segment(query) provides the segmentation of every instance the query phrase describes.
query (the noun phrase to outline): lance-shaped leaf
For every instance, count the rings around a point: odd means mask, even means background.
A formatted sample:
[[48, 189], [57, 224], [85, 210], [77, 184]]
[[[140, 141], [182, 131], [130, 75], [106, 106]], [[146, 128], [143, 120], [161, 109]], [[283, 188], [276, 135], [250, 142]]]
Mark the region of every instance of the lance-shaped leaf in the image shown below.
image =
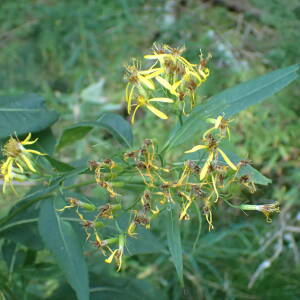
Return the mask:
[[38, 132], [47, 128], [53, 124], [58, 118], [58, 114], [56, 112], [48, 110], [45, 105], [45, 102], [43, 98], [37, 95], [31, 94], [27, 94], [19, 96], [0, 96], [0, 125], [1, 129], [0, 134], [0, 138], [5, 138], [9, 136], [15, 132], [20, 136], [25, 134], [29, 132]]
[[179, 223], [178, 214], [179, 216], [178, 208], [174, 205], [170, 204], [167, 210], [166, 215], [166, 223], [167, 241], [169, 250], [171, 255], [172, 261], [176, 269], [179, 278], [181, 283], [183, 284], [183, 265], [182, 248]]
[[130, 124], [123, 118], [119, 115], [111, 113], [104, 113], [98, 120], [94, 122], [81, 122], [74, 125], [64, 130], [56, 146], [56, 150], [60, 150], [60, 149], [77, 141], [85, 137], [92, 129], [97, 128], [103, 128], [109, 131], [120, 143], [126, 147], [131, 147], [133, 143], [133, 136]]
[[71, 225], [71, 224], [61, 219], [58, 212], [56, 211], [54, 198], [50, 198], [43, 201], [41, 208], [39, 219], [39, 228], [40, 234], [46, 246], [53, 254], [58, 264], [64, 273], [69, 283], [75, 291], [79, 300], [89, 300], [89, 292], [88, 271], [78, 237]]

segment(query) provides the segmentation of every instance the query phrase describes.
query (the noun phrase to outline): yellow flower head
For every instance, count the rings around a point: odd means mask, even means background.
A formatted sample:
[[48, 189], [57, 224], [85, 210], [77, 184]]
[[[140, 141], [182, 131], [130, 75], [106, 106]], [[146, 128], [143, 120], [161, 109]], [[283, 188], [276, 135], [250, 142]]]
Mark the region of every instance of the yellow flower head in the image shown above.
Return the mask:
[[164, 113], [153, 106], [151, 102], [169, 103], [173, 103], [174, 102], [172, 99], [168, 98], [154, 98], [148, 99], [145, 97], [141, 95], [139, 95], [136, 99], [136, 106], [132, 115], [132, 117], [131, 122], [134, 123], [136, 113], [140, 107], [145, 107], [158, 117], [162, 119], [168, 119], [168, 116]]
[[208, 152], [208, 157], [205, 163], [204, 164], [202, 169], [200, 173], [200, 180], [203, 180], [207, 174], [209, 169], [209, 167], [212, 162], [217, 156], [218, 153], [220, 153], [224, 160], [230, 168], [236, 171], [237, 171], [237, 167], [235, 166], [224, 152], [223, 150], [218, 147], [218, 143], [212, 135], [208, 135], [210, 136], [204, 138], [203, 141], [204, 139], [205, 144], [202, 144], [195, 146], [189, 150], [185, 151], [185, 153], [192, 153], [198, 151], [202, 149], [206, 149]]
[[275, 203], [260, 205], [252, 205], [244, 204], [240, 205], [240, 209], [245, 210], [254, 210], [262, 212], [266, 217], [266, 221], [271, 224], [272, 220], [270, 216], [273, 213], [279, 213], [280, 211], [279, 203], [277, 202], [273, 202]]
[[19, 179], [18, 173], [24, 173], [24, 168], [28, 170], [25, 171], [37, 172], [33, 165], [31, 158], [31, 154], [42, 155], [47, 155], [35, 150], [30, 149], [26, 149], [24, 146], [30, 145], [35, 143], [38, 139], [31, 140], [31, 133], [29, 133], [25, 139], [21, 141], [16, 137], [10, 137], [10, 138], [3, 148], [3, 154], [7, 159], [2, 163], [1, 168], [1, 173], [4, 179], [3, 192], [5, 191], [5, 188], [8, 183], [12, 183], [13, 178]]
[[117, 266], [117, 271], [120, 271], [122, 266], [122, 260], [124, 252], [125, 242], [125, 236], [124, 234], [120, 234], [118, 238], [119, 242], [119, 244], [118, 249], [116, 249], [113, 251], [109, 248], [111, 252], [111, 254], [106, 260], [105, 258], [105, 262], [109, 264], [112, 263], [113, 259], [115, 259]]

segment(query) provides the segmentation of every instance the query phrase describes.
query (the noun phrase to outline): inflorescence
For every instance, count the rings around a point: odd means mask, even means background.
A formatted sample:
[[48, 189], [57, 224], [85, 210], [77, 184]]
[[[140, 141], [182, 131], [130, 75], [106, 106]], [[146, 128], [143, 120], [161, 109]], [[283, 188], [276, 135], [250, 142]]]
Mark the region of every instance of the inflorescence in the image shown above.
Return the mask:
[[[217, 202], [223, 201], [231, 206], [244, 210], [254, 210], [262, 212], [266, 217], [267, 221], [271, 222], [270, 215], [275, 212], [279, 212], [279, 206], [277, 202], [263, 205], [251, 205], [247, 204], [233, 205], [229, 202], [231, 186], [238, 184], [247, 189], [253, 194], [256, 190], [256, 186], [250, 175], [240, 172], [247, 163], [242, 161], [236, 164], [232, 161], [220, 146], [222, 140], [230, 138], [230, 131], [229, 126], [232, 121], [221, 115], [214, 118], [210, 118], [206, 120], [212, 126], [199, 137], [200, 143], [190, 149], [186, 149], [184, 153], [189, 155], [194, 152], [201, 151], [203, 159], [186, 159], [181, 162], [171, 163], [164, 162], [158, 151], [156, 143], [150, 139], [145, 139], [140, 148], [124, 153], [116, 159], [104, 159], [100, 161], [89, 161], [89, 167], [95, 178], [95, 183], [106, 191], [109, 199], [107, 203], [99, 207], [92, 203], [87, 203], [73, 197], [68, 197], [68, 205], [57, 211], [62, 212], [67, 209], [75, 209], [86, 235], [87, 239], [106, 256], [105, 263], [115, 262], [119, 271], [121, 269], [124, 252], [126, 248], [126, 237], [137, 237], [137, 226], [149, 229], [153, 220], [161, 216], [171, 203], [179, 208], [177, 217], [181, 221], [189, 221], [192, 206], [201, 207], [207, 221], [209, 230], [213, 230], [213, 210]], [[140, 61], [134, 60], [131, 65], [126, 66], [126, 78], [128, 82], [125, 94], [127, 109], [133, 124], [137, 111], [143, 106], [161, 119], [168, 119], [167, 114], [159, 109], [164, 104], [172, 104], [173, 112], [186, 115], [191, 112], [197, 101], [196, 89], [207, 80], [210, 72], [206, 65], [210, 55], [205, 58], [200, 53], [200, 60], [198, 64], [191, 64], [183, 55], [185, 48], [173, 48], [167, 45], [154, 44], [152, 53], [143, 58], [153, 61], [149, 69], [142, 69]], [[3, 193], [8, 183], [12, 188], [14, 180], [27, 180], [29, 175], [37, 172], [32, 156], [46, 154], [24, 147], [35, 143], [37, 139], [31, 140], [31, 133], [22, 142], [16, 137], [11, 137], [4, 146], [3, 151], [5, 159], [1, 164], [1, 176], [3, 180]], [[136, 180], [143, 191], [130, 208], [124, 208], [124, 191], [127, 183], [132, 183], [132, 179]], [[106, 231], [106, 225], [108, 221], [115, 220], [125, 211], [130, 211], [130, 217], [126, 229], [117, 228], [117, 233], [112, 235]]]

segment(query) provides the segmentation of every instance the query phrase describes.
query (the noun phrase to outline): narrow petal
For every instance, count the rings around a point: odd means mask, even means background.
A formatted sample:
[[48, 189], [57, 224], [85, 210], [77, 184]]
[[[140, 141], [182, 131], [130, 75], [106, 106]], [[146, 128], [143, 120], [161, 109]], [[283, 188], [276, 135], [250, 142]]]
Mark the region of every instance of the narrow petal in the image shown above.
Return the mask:
[[31, 134], [30, 132], [22, 142], [21, 140], [21, 144], [23, 144], [27, 142], [31, 139]]
[[118, 249], [114, 250], [110, 256], [106, 259], [105, 260], [106, 263], [110, 264], [112, 261], [115, 255], [118, 250], [116, 250]]
[[26, 156], [27, 155], [22, 154], [21, 157], [24, 162], [25, 162], [28, 167], [32, 172], [36, 172], [36, 171], [33, 166], [31, 162]]
[[200, 180], [203, 180], [205, 177], [207, 173], [209, 166], [213, 159], [214, 154], [215, 153], [211, 152], [210, 153], [207, 160], [204, 165], [200, 173]]
[[220, 125], [223, 118], [222, 116], [218, 116], [215, 123], [215, 128], [218, 128]]
[[148, 109], [157, 116], [162, 119], [168, 119], [168, 116], [150, 104], [148, 104], [146, 105], [147, 109]]
[[179, 87], [182, 82], [182, 80], [180, 80], [176, 82], [172, 85], [172, 91], [175, 92], [177, 91], [175, 90]]
[[6, 170], [10, 167], [8, 166], [13, 164], [11, 163], [15, 160], [11, 157], [8, 157], [4, 163], [2, 164], [1, 169], [1, 170], [4, 169], [2, 170]]
[[138, 71], [139, 74], [141, 75], [145, 75], [150, 74], [157, 71], [163, 69], [161, 68], [152, 68], [150, 67], [149, 69], [145, 70]]
[[155, 89], [155, 86], [153, 82], [151, 81], [153, 80], [148, 79], [141, 75], [139, 76], [138, 77], [142, 84], [143, 84], [150, 89], [153, 90]]
[[135, 116], [137, 111], [140, 107], [140, 105], [137, 105], [135, 109], [134, 110], [133, 115], [132, 113], [131, 123], [134, 124]]
[[23, 142], [20, 143], [23, 145], [30, 145], [36, 143], [38, 140], [38, 138], [35, 139], [31, 141]]
[[133, 85], [129, 93], [128, 98], [128, 104], [127, 106], [128, 114], [132, 113], [131, 112], [131, 106], [132, 98], [135, 87], [134, 85]]
[[39, 155], [44, 156], [48, 154], [42, 153], [40, 152], [35, 150], [29, 149], [25, 149], [24, 152], [27, 152]]
[[165, 88], [170, 91], [172, 90], [172, 87], [170, 83], [166, 80], [160, 76], [157, 76], [155, 79]]
[[193, 71], [189, 71], [189, 75], [190, 74], [197, 78], [197, 79], [200, 84], [202, 81], [201, 77], [195, 72]]
[[218, 151], [222, 156], [225, 161], [233, 170], [237, 170], [237, 167], [233, 164], [225, 153], [219, 148], [217, 148]]
[[193, 64], [192, 64], [183, 57], [181, 56], [179, 56], [178, 59], [184, 64], [190, 68], [192, 68], [197, 65]]
[[147, 59], [152, 59], [150, 60], [154, 59], [157, 59], [162, 58], [170, 55], [168, 54], [156, 54], [152, 55], [145, 55], [144, 58]]
[[128, 104], [129, 98], [129, 91], [130, 83], [127, 83], [125, 93], [125, 100]]
[[22, 166], [17, 162], [16, 163], [16, 164], [19, 169], [21, 173], [24, 173], [24, 170]]
[[206, 136], [211, 132], [216, 129], [213, 127], [204, 132], [203, 137], [201, 138], [206, 139]]
[[184, 152], [185, 153], [191, 153], [195, 152], [199, 150], [208, 148], [208, 146], [206, 145], [198, 145], [196, 146], [195, 146], [191, 149]]
[[152, 98], [147, 101], [149, 102], [157, 102], [170, 103], [174, 103], [174, 100], [173, 100], [169, 98]]
[[145, 78], [150, 79], [155, 77], [159, 75], [165, 71], [161, 68], [157, 68], [159, 69], [154, 72], [145, 76]]
[[217, 188], [214, 176], [212, 175], [214, 174], [211, 175], [212, 179], [213, 187], [216, 194], [216, 198], [215, 202], [217, 202], [219, 198], [219, 194]]

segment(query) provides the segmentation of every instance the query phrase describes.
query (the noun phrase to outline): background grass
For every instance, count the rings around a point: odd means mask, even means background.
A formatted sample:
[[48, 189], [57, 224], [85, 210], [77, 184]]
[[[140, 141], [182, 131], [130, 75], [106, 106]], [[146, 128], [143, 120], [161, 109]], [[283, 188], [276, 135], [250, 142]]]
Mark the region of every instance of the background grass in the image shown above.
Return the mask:
[[[195, 62], [200, 48], [213, 54], [213, 59], [210, 63], [211, 76], [200, 92], [204, 99], [226, 88], [274, 69], [299, 62], [300, 46], [300, 1], [261, 0], [237, 1], [224, 0], [206, 1], [187, 0], [179, 1], [140, 0], [96, 1], [20, 0], [14, 1], [2, 0], [0, 6], [0, 94], [15, 94], [23, 92], [36, 92], [46, 97], [48, 105], [62, 113], [60, 120], [54, 127], [54, 135], [59, 135], [64, 127], [80, 120], [94, 120], [104, 110], [123, 112], [121, 104], [124, 98], [123, 66], [133, 56], [141, 58], [155, 41], [168, 43], [173, 46], [186, 45], [188, 58]], [[250, 195], [241, 189], [238, 194], [239, 199], [255, 203], [277, 201], [283, 203], [281, 216], [275, 216], [272, 224], [267, 224], [262, 215], [254, 213], [248, 216], [221, 205], [215, 212], [215, 232], [208, 233], [204, 221], [199, 242], [192, 248], [199, 229], [199, 223], [196, 214], [183, 229], [185, 289], [180, 286], [173, 267], [167, 255], [137, 255], [128, 259], [126, 271], [120, 275], [100, 264], [94, 271], [100, 275], [106, 272], [120, 280], [118, 276], [143, 279], [165, 293], [168, 299], [300, 299], [299, 277], [300, 273], [299, 257], [300, 227], [299, 207], [300, 101], [299, 81], [264, 103], [237, 116], [232, 131], [232, 142], [237, 148], [240, 155], [253, 161], [253, 165], [274, 181], [270, 186], [260, 188], [256, 194]], [[54, 298], [53, 292], [57, 286], [57, 273], [47, 270], [44, 277], [33, 281], [28, 279], [29, 270], [20, 266], [14, 281], [7, 289], [26, 289], [29, 299]], [[88, 152], [91, 157], [100, 157], [111, 152], [111, 141], [93, 134], [88, 139], [56, 154], [63, 160], [79, 159]], [[139, 121], [134, 130], [140, 140], [155, 125], [160, 135], [155, 138], [162, 141], [167, 131], [151, 117], [145, 122]], [[100, 80], [104, 83], [100, 91], [101, 101], [86, 101], [81, 94], [82, 90]], [[261, 263], [273, 257], [272, 265], [259, 276], [251, 289], [247, 287], [251, 278]], [[158, 223], [154, 229], [159, 239], [164, 240]], [[11, 203], [8, 198], [1, 205], [1, 210], [7, 209]], [[271, 241], [269, 247], [263, 248], [265, 241]], [[3, 266], [1, 276], [6, 277], [6, 270]], [[47, 255], [41, 255], [41, 261], [45, 261]], [[71, 298], [71, 292], [66, 288], [66, 292]]]

